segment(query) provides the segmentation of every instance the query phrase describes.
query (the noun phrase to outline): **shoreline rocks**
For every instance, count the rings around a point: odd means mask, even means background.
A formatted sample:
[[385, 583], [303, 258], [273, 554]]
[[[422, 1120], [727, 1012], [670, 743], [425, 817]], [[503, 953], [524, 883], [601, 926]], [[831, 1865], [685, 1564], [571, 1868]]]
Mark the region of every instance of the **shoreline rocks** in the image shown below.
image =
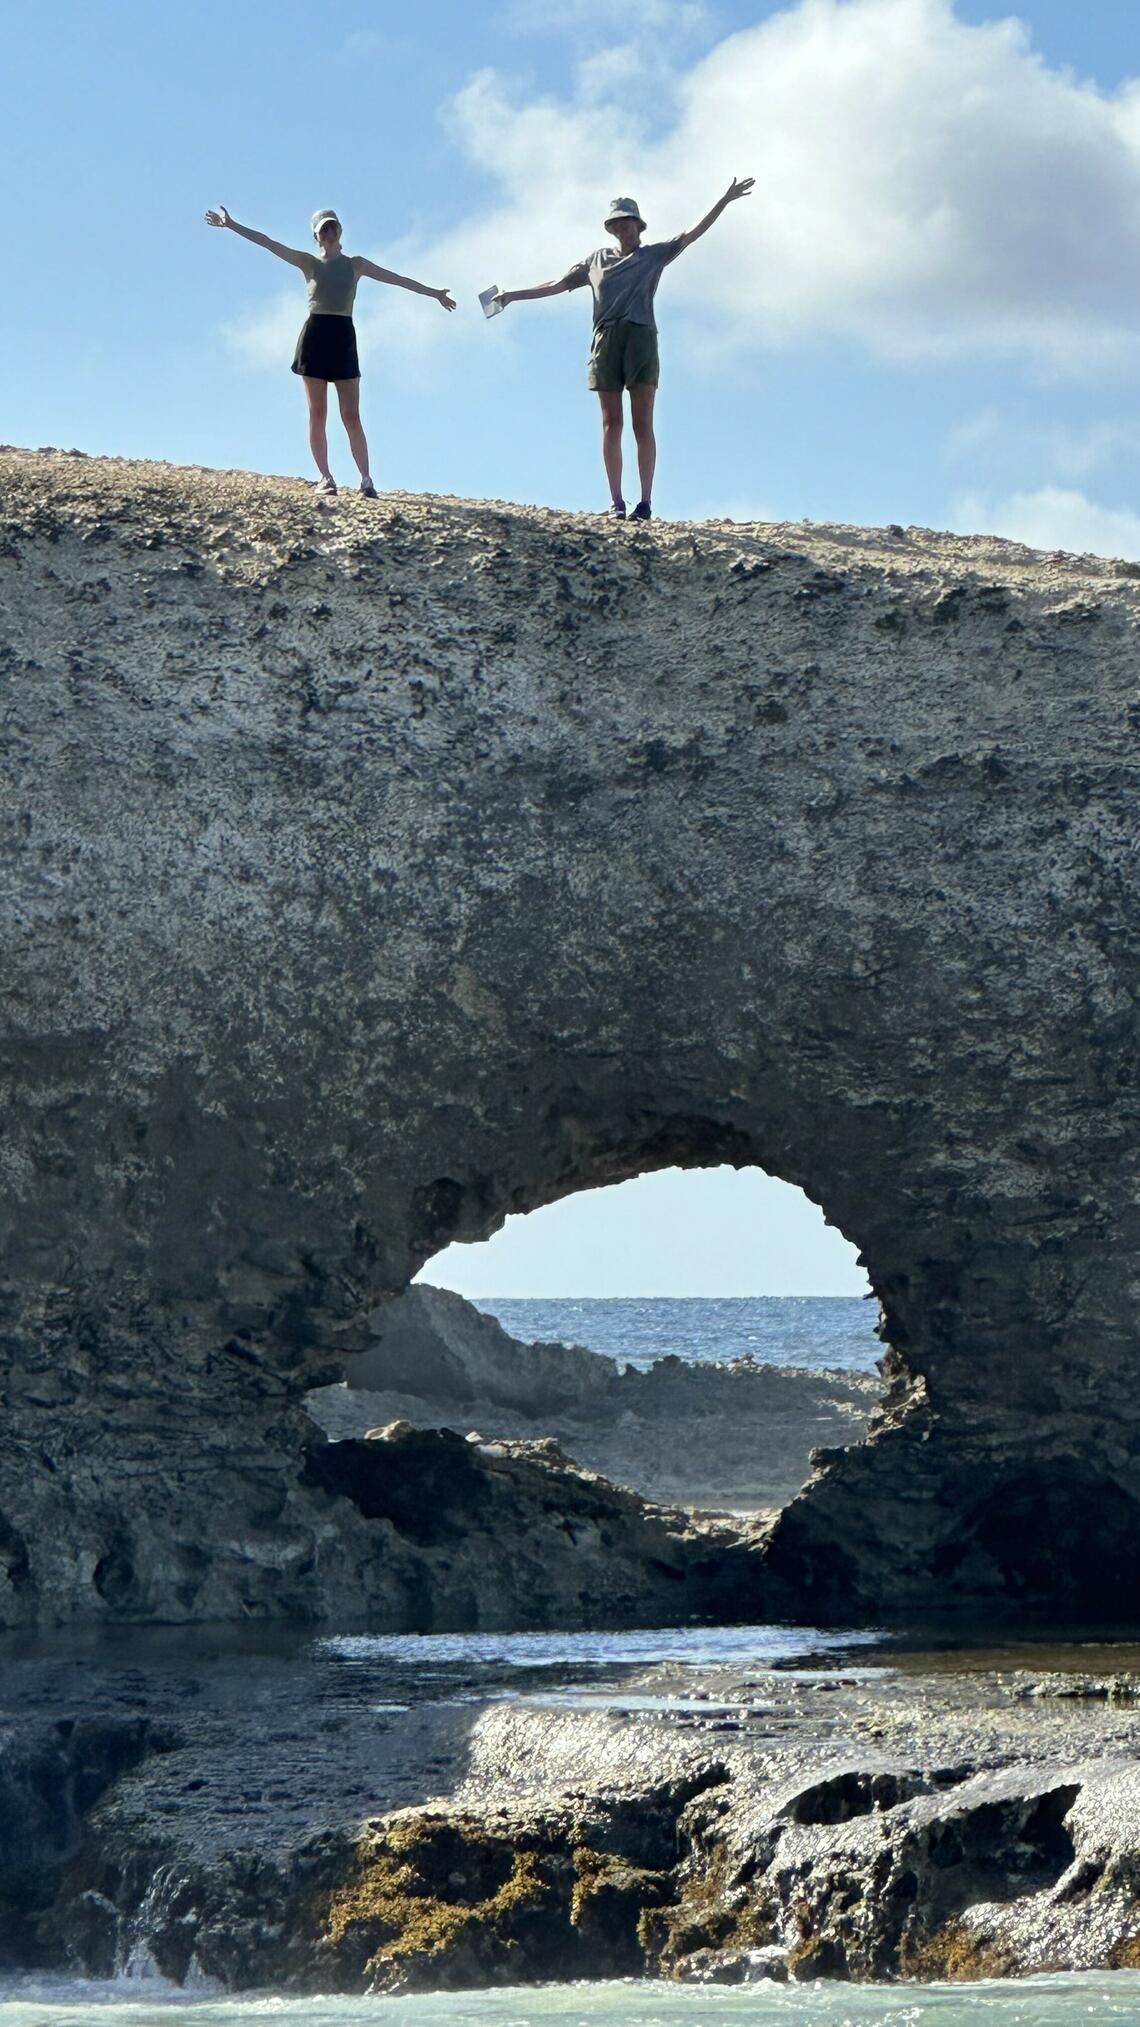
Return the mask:
[[0, 1783], [25, 1824], [20, 1846], [0, 1849], [4, 1966], [105, 1977], [144, 1961], [176, 1981], [208, 1977], [232, 1991], [431, 1991], [580, 1978], [647, 1976], [697, 1983], [762, 1979], [953, 1980], [1126, 1966], [1140, 1958], [1140, 1725], [1134, 1672], [1127, 1701], [1054, 1693], [1054, 1673], [976, 1665], [843, 1656], [837, 1668], [763, 1672], [736, 1666], [687, 1671], [683, 1694], [657, 1669], [610, 1673], [604, 1699], [571, 1687], [552, 1699], [531, 1677], [525, 1698], [398, 1700], [399, 1669], [294, 1650], [279, 1656], [89, 1653], [79, 1694], [73, 1657], [11, 1659], [5, 1672]]
[[404, 1418], [421, 1427], [475, 1428], [508, 1437], [552, 1437], [580, 1464], [652, 1501], [734, 1512], [773, 1513], [800, 1490], [811, 1472], [811, 1451], [861, 1440], [883, 1389], [873, 1373], [797, 1371], [743, 1359], [724, 1365], [700, 1364], [667, 1354], [642, 1371], [577, 1345], [521, 1343], [459, 1295], [419, 1283], [377, 1313], [370, 1347], [351, 1361], [347, 1383], [310, 1394], [307, 1409], [333, 1439], [363, 1435], [371, 1425]]
[[392, 1530], [417, 1563], [401, 1611], [385, 1615], [391, 1630], [574, 1628], [746, 1620], [755, 1616], [764, 1534], [757, 1525], [650, 1504], [567, 1458], [553, 1439], [489, 1439], [397, 1421], [361, 1440], [332, 1441], [311, 1448], [307, 1469], [313, 1482], [335, 1497], [347, 1498], [366, 1521]]

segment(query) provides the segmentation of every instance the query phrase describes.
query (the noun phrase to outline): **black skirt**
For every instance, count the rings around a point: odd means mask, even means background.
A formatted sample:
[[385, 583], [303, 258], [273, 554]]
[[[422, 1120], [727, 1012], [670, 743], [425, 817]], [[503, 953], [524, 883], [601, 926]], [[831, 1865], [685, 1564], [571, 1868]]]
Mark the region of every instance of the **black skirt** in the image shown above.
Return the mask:
[[308, 317], [299, 335], [292, 364], [292, 371], [298, 375], [330, 381], [358, 379], [360, 375], [355, 329], [351, 317], [332, 314], [313, 314]]

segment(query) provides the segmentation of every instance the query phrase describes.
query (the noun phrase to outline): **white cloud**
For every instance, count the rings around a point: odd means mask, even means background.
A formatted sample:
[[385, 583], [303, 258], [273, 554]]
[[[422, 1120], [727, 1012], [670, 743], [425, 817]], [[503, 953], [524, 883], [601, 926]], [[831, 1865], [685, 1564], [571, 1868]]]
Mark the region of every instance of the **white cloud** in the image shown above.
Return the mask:
[[[690, 65], [671, 56], [670, 90], [648, 104], [628, 87], [629, 50], [641, 47], [627, 8], [590, 0], [601, 36], [559, 97], [529, 97], [490, 69], [475, 75], [444, 112], [456, 148], [498, 195], [433, 243], [365, 251], [467, 298], [460, 330], [484, 340], [470, 296], [493, 280], [509, 288], [551, 279], [600, 239], [601, 211], [616, 190], [635, 194], [657, 236], [694, 224], [735, 174], [755, 174], [758, 187], [664, 278], [663, 296], [677, 320], [677, 348], [692, 358], [839, 338], [891, 359], [920, 361], [966, 353], [1010, 355], [1078, 373], [1137, 358], [1140, 319], [1140, 83], [1109, 95], [1045, 64], [1016, 20], [966, 25], [948, 0], [803, 0], [723, 40]], [[456, 333], [435, 330], [412, 303], [368, 302], [361, 314], [367, 345], [417, 359]], [[518, 320], [568, 314], [562, 303], [514, 309], [495, 324], [493, 343], [509, 345]], [[557, 14], [549, 0], [515, 0], [534, 25]]]
[[963, 495], [954, 503], [953, 526], [961, 533], [987, 532], [1022, 542], [1038, 549], [1140, 561], [1140, 515], [1126, 507], [1108, 507], [1090, 500], [1083, 492], [1056, 487], [1047, 487], [1034, 491], [1016, 492], [1002, 500], [990, 501], [978, 494]]
[[1081, 426], [1055, 424], [1042, 431], [1039, 440], [1044, 458], [1053, 472], [1061, 478], [1072, 481], [1085, 479], [1104, 465], [1122, 456], [1135, 459], [1140, 452], [1140, 423], [1130, 418], [1116, 417]]
[[517, 102], [495, 73], [485, 73], [461, 94], [454, 109], [456, 141], [501, 184], [502, 200], [489, 218], [471, 220], [444, 243], [453, 263], [487, 240], [514, 253], [520, 283], [557, 272], [592, 235], [611, 185], [632, 187], [657, 233], [693, 224], [734, 173], [756, 173], [757, 194], [731, 212], [664, 283], [668, 296], [748, 346], [840, 335], [890, 357], [931, 357], [970, 349], [1029, 354], [1069, 368], [1133, 348], [1140, 323], [1140, 87], [1109, 96], [1046, 67], [1015, 20], [972, 26], [958, 20], [950, 0], [800, 0], [798, 4], [722, 41], [677, 79], [678, 112], [669, 133], [651, 139], [619, 95], [575, 92], [559, 101]]
[[281, 291], [251, 309], [224, 323], [220, 328], [222, 337], [231, 352], [249, 366], [279, 370], [283, 363], [287, 364], [305, 313], [305, 298], [302, 289], [296, 286], [288, 292]]
[[648, 131], [663, 131], [676, 116], [676, 91], [685, 74], [685, 65], [697, 49], [716, 39], [715, 15], [701, 0], [623, 0], [579, 0], [569, 7], [564, 0], [512, 0], [505, 13], [506, 24], [517, 33], [547, 36], [566, 43], [578, 58], [573, 94], [582, 104], [601, 99], [638, 113]]

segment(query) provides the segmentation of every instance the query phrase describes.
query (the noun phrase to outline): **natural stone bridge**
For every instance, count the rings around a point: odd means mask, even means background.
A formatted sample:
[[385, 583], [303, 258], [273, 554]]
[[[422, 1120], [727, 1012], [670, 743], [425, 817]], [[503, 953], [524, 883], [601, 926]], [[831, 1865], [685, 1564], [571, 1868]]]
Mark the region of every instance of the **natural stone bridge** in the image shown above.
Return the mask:
[[0, 1617], [407, 1614], [418, 1559], [399, 1527], [317, 1483], [301, 1397], [359, 1343], [369, 1309], [450, 1239], [483, 1237], [507, 1214], [663, 1164], [754, 1163], [804, 1189], [860, 1248], [885, 1318], [893, 1384], [874, 1440], [830, 1459], [741, 1578], [735, 1611], [833, 1619], [1042, 1607], [1067, 1620], [1134, 1620], [1140, 1489], [1137, 1381], [1138, 572], [917, 532], [712, 525], [619, 529], [564, 513], [403, 497], [320, 510], [298, 483], [18, 452], [0, 459], [4, 822], [3, 1419], [0, 1428]]

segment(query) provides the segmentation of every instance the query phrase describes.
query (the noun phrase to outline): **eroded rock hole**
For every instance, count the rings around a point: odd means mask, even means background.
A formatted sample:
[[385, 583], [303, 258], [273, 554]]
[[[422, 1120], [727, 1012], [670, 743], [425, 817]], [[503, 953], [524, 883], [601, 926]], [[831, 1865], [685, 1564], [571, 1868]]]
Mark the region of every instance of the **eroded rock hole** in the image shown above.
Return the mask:
[[603, 1189], [584, 1189], [529, 1215], [512, 1216], [489, 1242], [444, 1246], [408, 1290], [375, 1312], [370, 1347], [351, 1362], [346, 1383], [310, 1396], [311, 1412], [337, 1444], [388, 1431], [386, 1469], [359, 1455], [316, 1456], [315, 1475], [420, 1541], [460, 1525], [456, 1490], [465, 1484], [484, 1511], [498, 1495], [452, 1446], [445, 1454], [421, 1440], [419, 1432], [442, 1429], [490, 1452], [505, 1447], [520, 1462], [527, 1445], [540, 1445], [648, 1501], [750, 1517], [769, 1517], [795, 1495], [810, 1473], [812, 1452], [860, 1441], [882, 1392], [876, 1306], [854, 1249], [803, 1194], [754, 1167], [658, 1170]]
[[1132, 1574], [1138, 1522], [1136, 1501], [1125, 1491], [1072, 1458], [1055, 1461], [1049, 1479], [1024, 1473], [995, 1481], [962, 1516], [958, 1538], [947, 1544], [939, 1560], [939, 1573], [951, 1577], [969, 1556], [980, 1569], [994, 1572], [1014, 1597], [1032, 1606], [1095, 1613], [1105, 1624], [1127, 1618], [1136, 1592]]
[[785, 1813], [791, 1822], [802, 1825], [837, 1825], [861, 1816], [889, 1811], [918, 1795], [929, 1794], [932, 1785], [921, 1773], [887, 1770], [871, 1773], [854, 1770], [846, 1770], [802, 1790], [788, 1806]]
[[1076, 1853], [1067, 1817], [1081, 1791], [1079, 1783], [1061, 1785], [1038, 1796], [1018, 1796], [984, 1801], [933, 1823], [926, 1832], [924, 1856], [927, 1867], [947, 1877], [941, 1892], [947, 1914], [980, 1900], [1004, 1902], [1055, 1884], [1072, 1866]]

